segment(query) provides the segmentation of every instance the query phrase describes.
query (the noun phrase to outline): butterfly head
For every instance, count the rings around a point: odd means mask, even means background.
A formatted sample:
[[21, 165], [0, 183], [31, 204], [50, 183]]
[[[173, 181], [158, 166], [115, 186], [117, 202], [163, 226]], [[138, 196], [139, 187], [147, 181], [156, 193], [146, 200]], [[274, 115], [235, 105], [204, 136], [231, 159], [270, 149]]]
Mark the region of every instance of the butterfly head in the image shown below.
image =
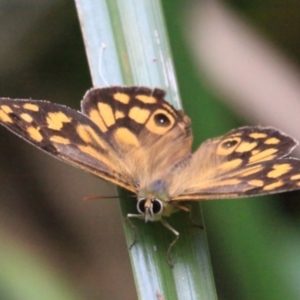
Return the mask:
[[166, 182], [162, 180], [155, 180], [154, 182], [145, 188], [140, 190], [138, 194], [138, 198], [137, 209], [140, 214], [144, 215], [145, 219], [145, 222], [150, 221], [157, 221], [161, 219], [165, 214], [165, 210], [168, 205], [169, 198], [167, 192], [166, 186]]

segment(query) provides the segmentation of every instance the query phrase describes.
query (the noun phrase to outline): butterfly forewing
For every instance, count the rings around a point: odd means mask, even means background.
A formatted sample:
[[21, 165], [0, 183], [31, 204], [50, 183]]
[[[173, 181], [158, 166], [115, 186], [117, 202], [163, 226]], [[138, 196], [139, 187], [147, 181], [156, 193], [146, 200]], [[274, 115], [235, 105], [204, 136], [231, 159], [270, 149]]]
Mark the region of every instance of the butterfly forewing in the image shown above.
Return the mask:
[[296, 189], [300, 189], [300, 161], [293, 158], [285, 158], [297, 144], [295, 140], [281, 132], [273, 128], [251, 127], [243, 127], [232, 131], [225, 135], [219, 138], [209, 140], [202, 144], [198, 150], [194, 153], [189, 163], [180, 173], [179, 177], [184, 178], [194, 178], [179, 187], [174, 188], [175, 185], [179, 186], [176, 179], [173, 179], [173, 190], [174, 200], [231, 198], [272, 193]]
[[82, 114], [76, 111], [64, 106], [45, 101], [17, 100], [5, 98], [0, 98], [0, 123], [13, 132], [39, 148], [52, 155], [90, 172], [96, 175], [120, 185], [128, 189], [133, 190], [131, 186], [131, 178], [122, 168], [116, 152], [99, 128], [88, 118]]

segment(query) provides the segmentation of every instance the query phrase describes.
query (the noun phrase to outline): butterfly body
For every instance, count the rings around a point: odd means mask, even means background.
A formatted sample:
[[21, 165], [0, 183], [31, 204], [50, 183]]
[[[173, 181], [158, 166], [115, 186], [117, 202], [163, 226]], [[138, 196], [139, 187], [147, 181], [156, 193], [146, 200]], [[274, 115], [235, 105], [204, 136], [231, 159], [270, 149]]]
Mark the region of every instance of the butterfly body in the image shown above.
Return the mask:
[[160, 89], [151, 89], [144, 87], [115, 87], [90, 89], [85, 95], [79, 112], [65, 106], [45, 101], [41, 101], [0, 98], [0, 124], [40, 149], [55, 157], [126, 189], [136, 194], [138, 199], [137, 208], [139, 213], [131, 216], [151, 221], [160, 221], [177, 236], [179, 234], [163, 220], [177, 210], [185, 210], [185, 201], [234, 198], [274, 193], [300, 189], [300, 161], [287, 156], [297, 144], [295, 140], [280, 131], [270, 127], [242, 127], [231, 131], [220, 137], [207, 140], [192, 154], [191, 147], [193, 138], [190, 126], [190, 119], [181, 111], [174, 108], [164, 100], [165, 92]]

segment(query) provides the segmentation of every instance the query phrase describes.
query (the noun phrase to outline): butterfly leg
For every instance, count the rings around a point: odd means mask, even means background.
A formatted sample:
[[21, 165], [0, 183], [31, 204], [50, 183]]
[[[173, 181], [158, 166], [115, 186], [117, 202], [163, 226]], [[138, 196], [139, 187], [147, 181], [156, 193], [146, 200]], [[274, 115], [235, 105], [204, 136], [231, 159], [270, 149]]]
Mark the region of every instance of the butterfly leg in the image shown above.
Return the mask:
[[173, 264], [170, 258], [170, 255], [172, 247], [176, 244], [179, 238], [179, 232], [178, 232], [172, 227], [171, 226], [163, 217], [160, 221], [161, 221], [162, 225], [166, 227], [169, 230], [176, 236], [174, 240], [169, 246], [168, 250], [167, 251], [167, 261], [170, 267], [172, 268], [173, 266]]
[[131, 218], [135, 218], [144, 219], [144, 215], [140, 214], [127, 214], [127, 218], [126, 218], [129, 224], [132, 228], [133, 232], [133, 237], [132, 241], [129, 246], [129, 250], [131, 250], [131, 249], [136, 242], [137, 235], [136, 228], [131, 221]]

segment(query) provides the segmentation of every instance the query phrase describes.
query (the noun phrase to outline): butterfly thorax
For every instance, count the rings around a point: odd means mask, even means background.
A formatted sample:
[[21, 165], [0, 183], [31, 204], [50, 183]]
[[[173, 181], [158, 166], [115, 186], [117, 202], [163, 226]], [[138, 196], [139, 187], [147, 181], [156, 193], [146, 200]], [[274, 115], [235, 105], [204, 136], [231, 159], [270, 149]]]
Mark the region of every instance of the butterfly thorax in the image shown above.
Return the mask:
[[137, 197], [138, 198], [137, 209], [145, 218], [145, 222], [150, 221], [158, 221], [162, 219], [162, 217], [167, 217], [177, 210], [175, 205], [174, 207], [170, 202], [170, 198], [167, 191], [167, 185], [165, 181], [161, 180], [155, 180], [149, 185], [139, 191]]

